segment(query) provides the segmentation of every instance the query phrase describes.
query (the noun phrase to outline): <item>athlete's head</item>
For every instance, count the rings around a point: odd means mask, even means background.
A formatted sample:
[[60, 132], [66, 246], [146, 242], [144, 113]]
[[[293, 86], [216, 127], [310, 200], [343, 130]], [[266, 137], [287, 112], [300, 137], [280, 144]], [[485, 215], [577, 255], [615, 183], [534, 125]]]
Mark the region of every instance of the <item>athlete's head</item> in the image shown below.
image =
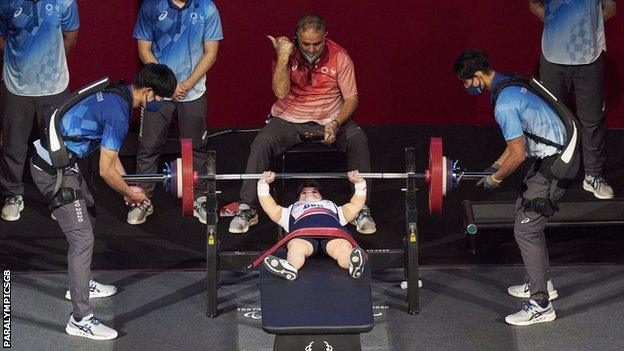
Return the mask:
[[134, 103], [134, 107], [142, 106], [149, 110], [158, 109], [156, 104], [165, 98], [173, 96], [177, 85], [177, 81], [173, 72], [170, 68], [162, 64], [148, 63], [142, 68], [136, 76], [133, 85], [136, 91], [133, 91]]
[[321, 189], [320, 184], [313, 180], [307, 180], [299, 185], [298, 189], [299, 197], [299, 201], [318, 201], [322, 200]]

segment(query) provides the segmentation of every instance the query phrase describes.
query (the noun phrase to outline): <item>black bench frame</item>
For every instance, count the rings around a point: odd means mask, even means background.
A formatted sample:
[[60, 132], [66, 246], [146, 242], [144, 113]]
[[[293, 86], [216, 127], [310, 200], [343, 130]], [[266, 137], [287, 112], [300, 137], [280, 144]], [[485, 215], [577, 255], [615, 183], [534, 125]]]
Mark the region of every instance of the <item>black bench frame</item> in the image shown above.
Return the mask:
[[[417, 225], [417, 191], [415, 179], [410, 178], [406, 180], [405, 196], [406, 216], [406, 225], [404, 239], [405, 249], [377, 249], [367, 250], [372, 269], [403, 268], [408, 284], [407, 293], [408, 313], [413, 314], [419, 313], [419, 292], [418, 283], [419, 279], [418, 262], [418, 241], [419, 235]], [[218, 317], [218, 291], [220, 276], [220, 271], [235, 270], [244, 270], [262, 253], [254, 251], [243, 252], [239, 251], [219, 251], [219, 234], [217, 230], [217, 221], [219, 210], [217, 198], [216, 181], [210, 179], [207, 183], [207, 190], [206, 261], [207, 307], [206, 316], [213, 317]], [[415, 165], [415, 148], [405, 148], [406, 172], [416, 172]], [[216, 175], [216, 152], [209, 149], [208, 154], [207, 175]]]

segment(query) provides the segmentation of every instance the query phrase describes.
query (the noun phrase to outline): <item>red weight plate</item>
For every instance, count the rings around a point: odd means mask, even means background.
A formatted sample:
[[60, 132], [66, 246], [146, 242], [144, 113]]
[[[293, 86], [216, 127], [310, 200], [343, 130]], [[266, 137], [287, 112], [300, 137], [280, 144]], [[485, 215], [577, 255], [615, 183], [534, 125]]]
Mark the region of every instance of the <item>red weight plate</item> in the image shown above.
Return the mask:
[[442, 139], [438, 137], [433, 137], [430, 139], [429, 160], [429, 174], [430, 178], [429, 187], [429, 214], [442, 214], [443, 196], [443, 182], [446, 175], [443, 171], [443, 146]]
[[193, 215], [194, 203], [194, 182], [193, 159], [192, 139], [180, 139], [181, 148], [182, 170], [182, 216], [189, 216]]

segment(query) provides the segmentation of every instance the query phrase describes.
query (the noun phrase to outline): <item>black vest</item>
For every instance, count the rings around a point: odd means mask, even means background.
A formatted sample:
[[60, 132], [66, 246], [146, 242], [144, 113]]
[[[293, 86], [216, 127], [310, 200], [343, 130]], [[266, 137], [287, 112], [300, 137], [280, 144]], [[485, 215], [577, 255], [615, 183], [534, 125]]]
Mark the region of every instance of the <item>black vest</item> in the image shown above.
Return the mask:
[[566, 139], [563, 145], [558, 144], [552, 141], [525, 131], [524, 135], [536, 142], [555, 147], [560, 151], [557, 158], [553, 163], [550, 170], [552, 175], [558, 179], [572, 179], [576, 178], [580, 163], [580, 154], [579, 150], [580, 142], [579, 128], [576, 116], [570, 111], [568, 107], [557, 99], [539, 80], [532, 78], [530, 81], [518, 75], [511, 75], [510, 79], [499, 82], [492, 90], [491, 94], [493, 102], [495, 105], [501, 91], [508, 86], [519, 86], [525, 88], [547, 102], [549, 106], [553, 109], [564, 125], [566, 130]]

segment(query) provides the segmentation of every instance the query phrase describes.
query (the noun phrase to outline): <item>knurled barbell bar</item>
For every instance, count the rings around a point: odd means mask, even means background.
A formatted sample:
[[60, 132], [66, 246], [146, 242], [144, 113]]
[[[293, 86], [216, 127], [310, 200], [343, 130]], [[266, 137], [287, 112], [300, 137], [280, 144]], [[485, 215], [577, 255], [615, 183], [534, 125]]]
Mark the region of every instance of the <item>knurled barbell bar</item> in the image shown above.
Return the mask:
[[[443, 154], [442, 138], [430, 138], [429, 167], [425, 172], [391, 173], [359, 173], [363, 178], [374, 179], [406, 179], [411, 178], [424, 179], [429, 186], [429, 214], [442, 214], [443, 197], [458, 186], [461, 179], [478, 179], [489, 174], [485, 172], [469, 172], [462, 170], [457, 161], [446, 158]], [[173, 161], [165, 168], [161, 174], [129, 174], [123, 176], [124, 180], [131, 183], [142, 182], [163, 183], [167, 191], [176, 194], [178, 198], [182, 198], [182, 215], [193, 215], [194, 197], [193, 186], [199, 180], [234, 180], [257, 179], [263, 178], [262, 174], [205, 174], [199, 175], [193, 168], [192, 143], [190, 139], [181, 139], [181, 157]], [[326, 172], [322, 173], [276, 173], [276, 179], [340, 179], [348, 177], [346, 172]]]

